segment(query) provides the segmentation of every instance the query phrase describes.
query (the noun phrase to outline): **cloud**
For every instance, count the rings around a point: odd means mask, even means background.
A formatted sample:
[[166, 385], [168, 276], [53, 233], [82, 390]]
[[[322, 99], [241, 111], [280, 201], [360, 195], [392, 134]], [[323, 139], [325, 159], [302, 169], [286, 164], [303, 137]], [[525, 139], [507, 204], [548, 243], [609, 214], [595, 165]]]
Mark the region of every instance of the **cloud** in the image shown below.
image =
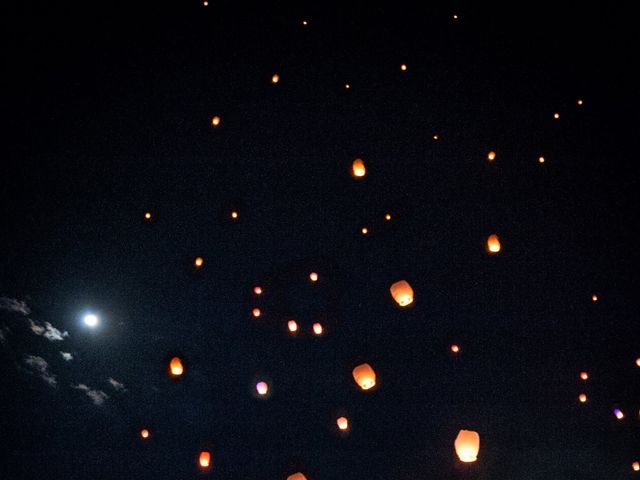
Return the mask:
[[0, 310], [7, 311], [15, 313], [20, 313], [24, 315], [28, 315], [31, 311], [26, 302], [11, 298], [7, 297], [0, 297]]
[[31, 331], [37, 335], [42, 336], [51, 341], [62, 341], [66, 337], [70, 334], [66, 331], [63, 332], [56, 328], [49, 322], [45, 322], [44, 324], [28, 319], [30, 326]]
[[77, 385], [72, 385], [71, 384], [72, 388], [84, 391], [87, 396], [91, 399], [96, 406], [102, 406], [109, 397], [106, 393], [101, 390], [92, 389], [88, 386], [84, 384], [79, 384]]
[[122, 392], [126, 391], [124, 384], [110, 377], [108, 380], [108, 381], [116, 391], [122, 391]]
[[61, 356], [62, 356], [65, 361], [70, 361], [74, 358], [71, 353], [60, 351]]
[[9, 328], [3, 325], [1, 326], [0, 327], [0, 344], [6, 344], [7, 342], [7, 338], [6, 340], [7, 335], [10, 331]]
[[57, 384], [56, 375], [50, 372], [48, 364], [46, 360], [41, 357], [32, 355], [27, 355], [24, 360], [25, 365], [27, 365], [30, 369], [30, 373], [39, 375], [41, 379], [54, 388]]

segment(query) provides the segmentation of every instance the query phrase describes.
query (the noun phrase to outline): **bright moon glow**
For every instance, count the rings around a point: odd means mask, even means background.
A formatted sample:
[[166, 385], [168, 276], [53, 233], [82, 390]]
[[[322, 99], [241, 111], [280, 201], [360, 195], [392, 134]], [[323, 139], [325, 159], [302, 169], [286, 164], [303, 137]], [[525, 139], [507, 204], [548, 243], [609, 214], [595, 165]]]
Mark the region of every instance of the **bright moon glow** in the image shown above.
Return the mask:
[[84, 322], [87, 326], [92, 327], [92, 328], [97, 326], [99, 322], [99, 321], [98, 317], [94, 314], [86, 314], [84, 318]]

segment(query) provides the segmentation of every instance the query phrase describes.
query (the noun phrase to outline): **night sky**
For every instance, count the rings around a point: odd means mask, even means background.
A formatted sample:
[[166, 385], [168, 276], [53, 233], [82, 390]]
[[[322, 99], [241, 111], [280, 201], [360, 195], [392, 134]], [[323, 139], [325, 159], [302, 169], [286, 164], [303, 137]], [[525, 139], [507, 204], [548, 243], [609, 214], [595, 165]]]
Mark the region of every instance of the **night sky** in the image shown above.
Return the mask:
[[[3, 146], [0, 164], [0, 479], [281, 479], [300, 471], [310, 480], [363, 479], [398, 480], [600, 480], [640, 478], [631, 465], [640, 459], [640, 364], [638, 246], [633, 232], [638, 223], [639, 162], [637, 32], [631, 13], [608, 4], [567, 9], [539, 2], [517, 4], [408, 2], [277, 2], [193, 1], [167, 2], [16, 2], [3, 6]], [[481, 447], [476, 463], [461, 463], [453, 445], [460, 429], [478, 431]], [[376, 388], [363, 392], [352, 378], [353, 367], [368, 362], [377, 373]], [[403, 279], [412, 284], [415, 302], [403, 309], [391, 297], [390, 284]], [[176, 379], [168, 373], [171, 357], [181, 358], [185, 373]], [[485, 245], [490, 234], [498, 235], [502, 250], [491, 255]], [[366, 176], [355, 178], [350, 169], [355, 158], [364, 160]], [[212, 466], [204, 471], [197, 463], [200, 451], [210, 451]], [[335, 419], [347, 416], [350, 430], [341, 433]], [[255, 393], [258, 381], [269, 383], [268, 396]], [[95, 328], [84, 323], [87, 313], [99, 317]], [[286, 324], [294, 318], [299, 329], [292, 335]], [[323, 325], [322, 336], [312, 332], [314, 322]]]

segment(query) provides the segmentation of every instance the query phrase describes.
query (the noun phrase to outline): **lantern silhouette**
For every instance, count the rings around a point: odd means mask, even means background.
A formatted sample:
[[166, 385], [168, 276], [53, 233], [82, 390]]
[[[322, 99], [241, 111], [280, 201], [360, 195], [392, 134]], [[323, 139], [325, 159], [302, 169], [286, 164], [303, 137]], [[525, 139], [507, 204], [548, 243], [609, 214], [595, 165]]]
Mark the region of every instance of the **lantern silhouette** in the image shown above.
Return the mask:
[[287, 324], [288, 328], [289, 331], [292, 332], [292, 333], [297, 331], [298, 327], [297, 322], [294, 320], [289, 320]]
[[298, 472], [296, 473], [291, 475], [287, 477], [287, 480], [307, 480], [306, 476], [300, 472]]
[[490, 151], [487, 156], [488, 160], [491, 161], [495, 160], [496, 156], [496, 152], [492, 151]]
[[312, 327], [315, 335], [322, 335], [323, 332], [323, 328], [321, 324], [319, 323], [314, 323]]
[[365, 176], [366, 174], [366, 168], [364, 162], [360, 159], [358, 158], [353, 161], [352, 166], [352, 173], [355, 178], [360, 178]]
[[177, 357], [175, 357], [171, 359], [170, 364], [170, 371], [173, 376], [180, 376], [184, 373], [184, 368], [181, 359]]
[[339, 429], [343, 431], [347, 430], [349, 427], [348, 423], [348, 419], [345, 417], [339, 417], [336, 422]]
[[214, 116], [211, 122], [212, 126], [216, 127], [220, 124], [221, 120], [219, 116]]
[[376, 385], [376, 375], [372, 367], [369, 364], [365, 363], [354, 368], [352, 372], [355, 382], [359, 385], [362, 390], [368, 390], [372, 388]]
[[147, 439], [150, 435], [150, 433], [148, 429], [143, 429], [140, 431], [140, 435], [143, 439]]
[[487, 242], [487, 251], [492, 254], [498, 253], [501, 249], [501, 245], [498, 236], [494, 234], [493, 234], [488, 237]]
[[400, 280], [400, 281], [393, 283], [390, 288], [390, 291], [393, 298], [401, 307], [407, 306], [413, 303], [414, 297], [414, 292], [412, 288], [408, 282], [404, 280]]
[[269, 388], [267, 383], [263, 381], [261, 381], [256, 384], [256, 390], [259, 395], [263, 396], [267, 394]]
[[580, 394], [578, 398], [579, 398], [580, 403], [586, 403], [587, 401], [587, 395], [583, 393], [581, 394]]
[[386, 215], [385, 213], [385, 219], [386, 221], [390, 221], [391, 220], [391, 216], [388, 212]]
[[455, 449], [460, 461], [467, 463], [476, 461], [480, 445], [480, 438], [478, 433], [474, 431], [460, 430], [455, 441]]
[[199, 455], [199, 464], [202, 468], [206, 468], [210, 467], [211, 461], [211, 456], [210, 452], [206, 451], [201, 451]]

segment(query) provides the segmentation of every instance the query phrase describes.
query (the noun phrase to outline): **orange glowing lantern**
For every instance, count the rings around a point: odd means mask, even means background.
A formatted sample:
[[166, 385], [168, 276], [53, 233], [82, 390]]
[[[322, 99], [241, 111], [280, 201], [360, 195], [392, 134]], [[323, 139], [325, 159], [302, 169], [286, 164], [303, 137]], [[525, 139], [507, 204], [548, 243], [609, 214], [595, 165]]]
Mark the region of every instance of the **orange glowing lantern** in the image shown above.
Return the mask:
[[365, 176], [366, 174], [366, 168], [364, 163], [362, 159], [358, 158], [353, 161], [352, 166], [352, 173], [355, 178], [361, 178]]
[[170, 371], [173, 376], [180, 376], [184, 373], [184, 368], [181, 359], [177, 357], [175, 357], [171, 359], [170, 364]]
[[292, 333], [297, 331], [298, 327], [297, 322], [294, 320], [289, 320], [287, 324], [289, 331], [292, 332]]
[[273, 84], [277, 84], [279, 82], [280, 78], [279, 74], [276, 73], [275, 75], [274, 73], [271, 80]]
[[147, 220], [151, 220], [152, 216], [153, 215], [149, 212], [147, 212], [144, 214], [144, 218]]
[[361, 229], [361, 233], [364, 235], [368, 234], [368, 228], [366, 227], [362, 227]]
[[204, 260], [202, 257], [198, 257], [194, 259], [194, 264], [196, 268], [199, 268], [203, 266]]
[[640, 367], [640, 357], [636, 359], [636, 364], [639, 368]]
[[640, 462], [636, 461], [632, 463], [632, 467], [633, 471], [640, 471]]
[[401, 307], [409, 306], [414, 300], [414, 292], [412, 288], [408, 282], [404, 280], [400, 280], [400, 281], [393, 283], [390, 288], [390, 291], [393, 298]]
[[237, 211], [232, 211], [231, 214], [231, 218], [235, 220], [236, 219], [237, 219], [239, 215]]
[[298, 472], [294, 474], [287, 477], [287, 480], [307, 480], [306, 476], [300, 472]]
[[219, 126], [221, 121], [221, 118], [218, 116], [214, 116], [211, 121], [212, 126], [215, 127]]
[[587, 372], [584, 371], [580, 373], [580, 378], [585, 381], [589, 378], [589, 376]]
[[388, 212], [386, 215], [385, 213], [385, 219], [386, 221], [390, 221], [391, 220], [391, 216]]
[[308, 24], [309, 23], [305, 20], [302, 21], [303, 26], [307, 26]]
[[205, 7], [209, 5], [208, 1], [206, 0], [203, 1], [203, 6], [205, 6]]
[[260, 317], [261, 313], [260, 309], [258, 308], [254, 308], [252, 311], [252, 315], [256, 318]]
[[438, 134], [434, 134], [433, 136], [433, 140], [437, 140], [435, 141], [439, 140], [439, 136]]
[[350, 85], [349, 84], [345, 84], [345, 89], [348, 89], [346, 90], [350, 89]]
[[201, 451], [199, 455], [199, 463], [200, 467], [205, 468], [206, 468], [210, 467], [211, 463], [211, 456], [210, 452], [206, 451]]
[[558, 113], [554, 113], [553, 116], [553, 118], [557, 120], [558, 119], [560, 118], [560, 114]]
[[494, 254], [500, 252], [501, 248], [501, 244], [497, 235], [493, 234], [488, 237], [486, 245], [488, 253]]
[[318, 274], [315, 272], [311, 272], [309, 275], [309, 277], [312, 282], [316, 282], [318, 279]]
[[402, 71], [406, 71], [407, 69], [407, 65], [405, 64], [401, 64], [400, 68]]
[[496, 156], [496, 153], [494, 151], [490, 151], [487, 156], [488, 160], [491, 161], [495, 160]]
[[579, 398], [580, 403], [586, 403], [587, 401], [587, 395], [583, 393], [581, 394], [580, 394], [578, 398]]
[[577, 102], [577, 104], [581, 106], [584, 103], [582, 99], [578, 99]]
[[542, 156], [541, 155], [538, 159], [538, 161], [541, 165], [542, 164], [545, 162], [545, 158]]
[[144, 439], [145, 439], [149, 438], [150, 434], [149, 430], [147, 429], [142, 429], [140, 432], [140, 436]]
[[598, 300], [598, 296], [596, 294], [592, 294], [592, 298], [591, 296], [593, 302], [597, 302]]
[[345, 417], [339, 417], [336, 422], [339, 429], [343, 431], [347, 430], [349, 427], [348, 423], [348, 419]]
[[476, 461], [480, 445], [480, 438], [478, 433], [474, 431], [460, 430], [455, 441], [455, 449], [460, 461], [467, 463]]
[[323, 328], [321, 324], [319, 323], [314, 323], [312, 327], [315, 335], [322, 335], [323, 332]]
[[259, 395], [263, 396], [267, 394], [268, 392], [269, 387], [267, 383], [263, 381], [261, 381], [256, 384], [256, 390]]
[[458, 353], [460, 351], [460, 347], [456, 344], [452, 344], [450, 348], [452, 353]]
[[263, 294], [262, 293], [262, 288], [259, 286], [255, 286], [253, 290], [254, 294], [259, 295]]
[[376, 375], [372, 367], [369, 364], [365, 363], [354, 368], [352, 372], [354, 380], [355, 380], [362, 390], [368, 390], [372, 388], [376, 385]]

